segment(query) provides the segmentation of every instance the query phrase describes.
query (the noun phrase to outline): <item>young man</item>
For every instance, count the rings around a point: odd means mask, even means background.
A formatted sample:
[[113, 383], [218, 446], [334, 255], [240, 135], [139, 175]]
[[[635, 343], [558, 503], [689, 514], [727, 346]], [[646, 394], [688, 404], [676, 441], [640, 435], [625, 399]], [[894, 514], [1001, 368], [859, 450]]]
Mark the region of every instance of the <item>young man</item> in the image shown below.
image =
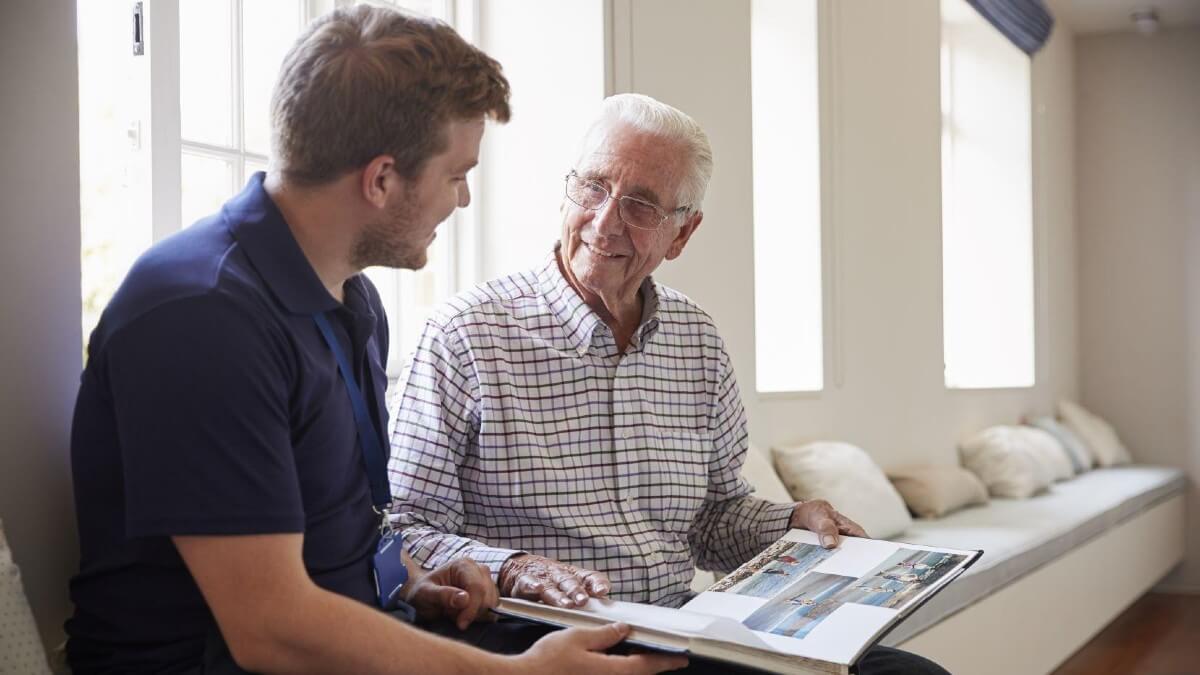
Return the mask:
[[425, 572], [379, 535], [389, 499], [382, 463], [387, 330], [376, 289], [359, 272], [368, 265], [421, 268], [438, 223], [469, 201], [465, 174], [476, 164], [486, 118], [508, 120], [508, 85], [495, 61], [468, 44], [444, 24], [359, 6], [314, 21], [285, 58], [272, 100], [274, 163], [217, 213], [155, 246], [137, 261], [92, 334], [73, 426], [72, 455], [81, 545], [81, 568], [70, 584], [77, 612], [68, 622], [68, 656], [74, 672], [349, 672], [353, 673], [564, 672], [654, 672], [683, 664], [679, 658], [598, 654], [626, 633], [620, 625], [551, 636], [517, 657], [496, 656], [422, 632], [384, 612], [451, 619], [461, 628], [496, 604], [497, 591], [486, 569], [466, 558]]
[[[825, 501], [774, 503], [755, 497], [740, 472], [749, 448], [746, 418], [732, 365], [713, 319], [682, 293], [655, 282], [652, 275], [663, 261], [679, 258], [704, 218], [701, 206], [714, 162], [706, 133], [684, 112], [640, 94], [621, 94], [606, 99], [584, 137], [578, 162], [565, 174], [560, 238], [540, 267], [491, 281], [446, 302], [429, 320], [397, 400], [389, 467], [400, 524], [406, 528], [406, 544], [418, 562], [431, 567], [464, 558], [483, 563], [497, 576], [502, 593], [571, 608], [595, 596], [675, 607], [686, 603], [695, 566], [729, 572], [796, 527], [817, 532], [826, 547], [837, 546], [841, 535], [867, 536], [861, 527]], [[859, 662], [860, 673], [944, 675], [945, 671], [917, 656], [877, 646]], [[688, 673], [741, 672], [727, 665], [696, 659]]]

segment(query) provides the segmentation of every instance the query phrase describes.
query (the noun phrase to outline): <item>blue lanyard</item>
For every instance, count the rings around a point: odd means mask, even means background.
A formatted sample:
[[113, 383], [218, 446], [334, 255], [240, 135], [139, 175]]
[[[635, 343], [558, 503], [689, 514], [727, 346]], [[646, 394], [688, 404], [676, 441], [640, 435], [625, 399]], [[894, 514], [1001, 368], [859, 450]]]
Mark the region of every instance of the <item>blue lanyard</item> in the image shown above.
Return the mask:
[[392, 501], [386, 471], [386, 456], [382, 450], [381, 435], [369, 416], [367, 407], [363, 394], [356, 381], [352, 367], [340, 343], [336, 338], [324, 313], [316, 313], [313, 318], [326, 342], [335, 356], [339, 370], [348, 390], [355, 419], [364, 463], [370, 486], [373, 504], [377, 510], [383, 511]]

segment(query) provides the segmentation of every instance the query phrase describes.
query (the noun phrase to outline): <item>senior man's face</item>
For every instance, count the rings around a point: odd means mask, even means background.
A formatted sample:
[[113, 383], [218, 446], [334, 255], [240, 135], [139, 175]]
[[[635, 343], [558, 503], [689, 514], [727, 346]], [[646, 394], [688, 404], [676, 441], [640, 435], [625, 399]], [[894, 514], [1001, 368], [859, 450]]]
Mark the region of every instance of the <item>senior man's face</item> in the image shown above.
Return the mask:
[[[583, 179], [596, 181], [607, 189], [613, 197], [598, 210], [588, 210], [565, 199], [561, 251], [563, 266], [569, 281], [590, 305], [598, 299], [611, 311], [615, 312], [614, 304], [633, 302], [642, 281], [654, 271], [663, 260], [678, 257], [703, 216], [700, 212], [670, 213], [681, 205], [676, 201], [684, 176], [684, 147], [679, 143], [622, 126], [600, 134], [591, 151], [584, 154], [575, 171]], [[621, 220], [617, 198], [630, 196], [655, 204], [671, 215], [655, 230], [638, 229]]]

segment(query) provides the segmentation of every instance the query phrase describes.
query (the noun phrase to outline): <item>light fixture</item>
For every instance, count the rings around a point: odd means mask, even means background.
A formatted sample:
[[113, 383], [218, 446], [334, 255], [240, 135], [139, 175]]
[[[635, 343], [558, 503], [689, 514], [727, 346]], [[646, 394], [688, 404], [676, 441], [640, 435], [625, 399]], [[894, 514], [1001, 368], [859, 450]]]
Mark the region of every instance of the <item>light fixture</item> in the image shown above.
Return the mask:
[[1141, 34], [1147, 36], [1152, 35], [1157, 32], [1159, 25], [1159, 18], [1156, 10], [1152, 8], [1148, 8], [1133, 12], [1130, 17], [1136, 31]]

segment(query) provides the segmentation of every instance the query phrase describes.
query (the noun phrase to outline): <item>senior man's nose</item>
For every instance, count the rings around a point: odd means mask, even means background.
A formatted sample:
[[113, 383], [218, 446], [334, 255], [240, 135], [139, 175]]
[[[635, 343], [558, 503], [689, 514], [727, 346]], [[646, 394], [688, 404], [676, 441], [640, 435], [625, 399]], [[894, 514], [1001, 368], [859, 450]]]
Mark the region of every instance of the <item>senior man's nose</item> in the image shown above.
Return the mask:
[[606, 202], [595, 214], [594, 219], [594, 227], [599, 234], [607, 236], [614, 236], [622, 233], [626, 225], [620, 215], [620, 203], [618, 199], [614, 198], [610, 198]]

